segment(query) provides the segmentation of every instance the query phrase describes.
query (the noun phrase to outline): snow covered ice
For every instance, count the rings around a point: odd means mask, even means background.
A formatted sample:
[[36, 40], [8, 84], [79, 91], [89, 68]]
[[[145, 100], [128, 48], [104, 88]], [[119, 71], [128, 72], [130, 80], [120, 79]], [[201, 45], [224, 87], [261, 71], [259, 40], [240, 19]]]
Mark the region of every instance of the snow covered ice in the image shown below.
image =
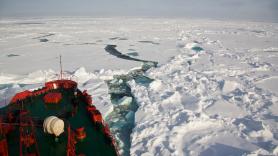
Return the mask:
[[[134, 52], [138, 54], [131, 57], [143, 60], [158, 61], [158, 67], [149, 69], [144, 75], [138, 74], [136, 78], [127, 81], [134, 99], [138, 107], [136, 112], [126, 113], [124, 117], [129, 121], [135, 121], [130, 140], [130, 155], [150, 156], [154, 155], [175, 156], [186, 155], [195, 156], [252, 155], [278, 155], [278, 43], [278, 23], [258, 23], [254, 22], [181, 19], [115, 18], [43, 18], [41, 19], [1, 19], [0, 24], [0, 103], [3, 107], [16, 92], [27, 89], [34, 89], [42, 86], [44, 82], [57, 78], [58, 70], [58, 55], [62, 54], [64, 62], [65, 73], [77, 81], [80, 89], [86, 89], [93, 97], [94, 103], [105, 117], [115, 113], [115, 106], [112, 102], [110, 94], [112, 90], [107, 83], [115, 80], [115, 75], [125, 75], [130, 72], [141, 68], [142, 62], [121, 59], [109, 54], [105, 50], [106, 45], [117, 45], [117, 49], [124, 54]], [[117, 105], [128, 106], [132, 100], [128, 95], [118, 101]], [[144, 86], [141, 82], [151, 83]]]

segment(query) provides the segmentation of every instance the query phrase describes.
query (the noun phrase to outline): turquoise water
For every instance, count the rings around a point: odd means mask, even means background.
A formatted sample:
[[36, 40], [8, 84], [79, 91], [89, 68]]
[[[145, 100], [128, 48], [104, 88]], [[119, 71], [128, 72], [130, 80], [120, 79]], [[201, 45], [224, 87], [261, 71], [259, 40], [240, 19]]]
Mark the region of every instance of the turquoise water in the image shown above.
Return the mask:
[[198, 52], [205, 50], [201, 47], [198, 46], [194, 47], [191, 49], [195, 51]]
[[130, 139], [130, 135], [134, 127], [135, 117], [135, 113], [138, 109], [138, 105], [134, 97], [131, 92], [131, 89], [127, 81], [135, 80], [137, 84], [148, 86], [153, 80], [144, 75], [144, 72], [151, 68], [156, 66], [156, 63], [148, 62], [142, 65], [141, 69], [137, 69], [130, 72], [124, 75], [115, 75], [112, 80], [107, 82], [109, 89], [109, 93], [111, 96], [111, 101], [113, 105], [113, 111], [105, 118], [108, 124], [117, 141], [118, 145], [123, 151], [122, 156], [130, 156], [130, 146], [131, 144]]

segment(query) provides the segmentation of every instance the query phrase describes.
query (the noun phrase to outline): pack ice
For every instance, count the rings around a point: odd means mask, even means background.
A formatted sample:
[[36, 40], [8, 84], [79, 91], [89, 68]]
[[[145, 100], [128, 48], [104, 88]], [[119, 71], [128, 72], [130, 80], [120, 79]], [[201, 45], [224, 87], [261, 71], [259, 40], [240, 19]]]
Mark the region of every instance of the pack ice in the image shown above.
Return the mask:
[[[79, 82], [79, 88], [86, 89], [93, 97], [94, 103], [105, 117], [116, 117], [110, 120], [117, 121], [127, 120], [133, 127], [131, 134], [126, 133], [131, 139], [126, 142], [118, 142], [131, 144], [119, 146], [130, 148], [127, 155], [150, 156], [156, 155], [169, 156], [222, 156], [231, 155], [235, 156], [278, 155], [278, 49], [278, 24], [240, 21], [229, 21], [178, 19], [118, 18], [47, 18], [37, 19], [1, 19], [0, 24], [0, 103], [3, 107], [15, 93], [27, 89], [34, 89], [40, 87], [45, 81], [57, 78], [59, 53], [63, 55], [65, 74]], [[146, 60], [158, 61], [159, 65], [148, 70], [142, 74], [153, 81], [146, 85], [139, 83], [134, 79], [127, 80], [132, 96], [124, 96], [116, 102], [118, 107], [111, 100], [110, 91], [107, 82], [114, 82], [115, 75], [125, 75], [137, 68], [141, 68], [141, 62], [126, 60], [112, 56], [104, 50], [107, 45], [117, 45], [117, 50], [124, 54], [136, 53], [133, 57]], [[129, 106], [132, 102], [136, 102], [137, 111], [122, 116], [116, 112], [128, 112], [125, 110], [115, 111], [120, 106]], [[119, 88], [113, 88], [120, 92], [125, 92]], [[122, 125], [114, 125], [115, 129]], [[117, 82], [123, 82], [118, 78]]]

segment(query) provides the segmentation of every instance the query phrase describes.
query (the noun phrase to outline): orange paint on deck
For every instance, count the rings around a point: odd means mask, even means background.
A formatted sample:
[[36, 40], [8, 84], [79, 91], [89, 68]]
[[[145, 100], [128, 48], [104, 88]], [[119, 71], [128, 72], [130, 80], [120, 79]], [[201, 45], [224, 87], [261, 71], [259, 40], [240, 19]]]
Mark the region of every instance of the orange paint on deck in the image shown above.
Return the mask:
[[44, 98], [43, 97], [45, 103], [52, 103], [56, 104], [60, 102], [62, 98], [62, 94], [60, 93], [49, 93], [45, 95]]

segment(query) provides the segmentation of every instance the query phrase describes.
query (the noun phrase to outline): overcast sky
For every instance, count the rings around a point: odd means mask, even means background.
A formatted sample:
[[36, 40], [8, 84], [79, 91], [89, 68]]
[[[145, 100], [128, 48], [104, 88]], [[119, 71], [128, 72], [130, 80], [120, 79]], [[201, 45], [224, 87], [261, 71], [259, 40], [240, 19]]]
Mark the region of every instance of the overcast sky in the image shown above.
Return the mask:
[[278, 22], [278, 0], [0, 0], [0, 15], [1, 17], [36, 16], [92, 16], [96, 17], [115, 16], [148, 16], [171, 17], [207, 18], [222, 19], [244, 19], [260, 21], [267, 21]]

